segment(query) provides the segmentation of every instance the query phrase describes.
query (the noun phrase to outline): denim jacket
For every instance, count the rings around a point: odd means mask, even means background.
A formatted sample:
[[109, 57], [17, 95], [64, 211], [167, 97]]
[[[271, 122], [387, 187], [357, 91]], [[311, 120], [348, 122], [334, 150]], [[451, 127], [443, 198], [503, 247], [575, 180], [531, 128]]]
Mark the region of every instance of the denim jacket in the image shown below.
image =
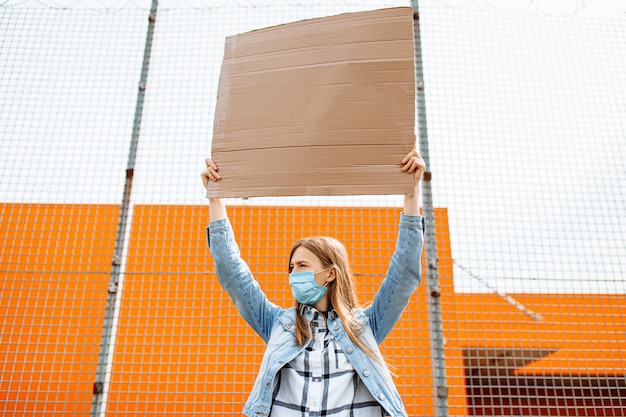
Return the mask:
[[[210, 223], [207, 229], [207, 238], [220, 284], [230, 296], [239, 312], [246, 321], [267, 344], [258, 376], [243, 411], [249, 417], [265, 417], [269, 415], [276, 376], [282, 367], [296, 357], [303, 349], [295, 340], [295, 308], [285, 309], [269, 301], [252, 275], [248, 266], [241, 258], [229, 219], [222, 219]], [[421, 280], [420, 256], [423, 244], [424, 220], [422, 216], [409, 216], [402, 213], [396, 245], [387, 273], [371, 305], [364, 309], [355, 309], [354, 314], [361, 323], [363, 331], [359, 336], [377, 355], [381, 355], [378, 347], [395, 325]], [[408, 416], [403, 403], [387, 368], [371, 358], [352, 342], [345, 330], [342, 322], [334, 312], [330, 312], [327, 325], [366, 387], [387, 413], [392, 416]], [[312, 309], [303, 309], [304, 315], [313, 315]]]

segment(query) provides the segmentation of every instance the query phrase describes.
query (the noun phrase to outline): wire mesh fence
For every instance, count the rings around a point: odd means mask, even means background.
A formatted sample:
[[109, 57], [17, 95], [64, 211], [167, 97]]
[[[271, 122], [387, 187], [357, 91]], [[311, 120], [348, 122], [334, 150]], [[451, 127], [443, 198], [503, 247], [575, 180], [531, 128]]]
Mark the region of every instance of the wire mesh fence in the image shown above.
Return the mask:
[[[182, 1], [25, 1], [0, 3], [0, 233], [1, 256], [0, 409], [4, 415], [239, 415], [256, 376], [265, 345], [243, 321], [217, 281], [205, 234], [209, 213], [199, 175], [210, 152], [214, 110], [225, 36], [297, 20], [377, 8], [412, 5], [401, 1]], [[418, 4], [425, 118], [418, 132], [430, 151], [434, 259], [422, 258], [425, 279], [400, 321], [380, 348], [398, 375], [396, 381], [409, 415], [511, 415], [626, 416], [626, 264], [626, 77], [626, 9], [621, 2], [430, 0]], [[291, 242], [308, 235], [332, 235], [346, 243], [363, 303], [370, 302], [383, 277], [394, 246], [401, 196], [359, 196], [349, 197], [228, 199], [229, 213], [243, 255], [266, 293], [281, 307], [293, 304], [285, 270]], [[443, 358], [433, 350], [433, 327], [439, 322], [443, 330]], [[441, 317], [432, 316], [435, 301], [441, 306]], [[439, 287], [428, 285], [435, 272]]]

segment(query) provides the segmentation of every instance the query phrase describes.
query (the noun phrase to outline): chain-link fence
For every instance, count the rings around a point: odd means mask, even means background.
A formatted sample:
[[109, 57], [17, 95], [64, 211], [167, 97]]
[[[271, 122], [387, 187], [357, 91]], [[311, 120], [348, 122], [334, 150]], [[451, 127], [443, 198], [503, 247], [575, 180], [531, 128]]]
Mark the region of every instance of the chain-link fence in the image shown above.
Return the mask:
[[[396, 1], [194, 1], [6, 1], [0, 3], [0, 176], [1, 272], [0, 410], [6, 415], [238, 415], [251, 388], [263, 353], [263, 342], [248, 328], [218, 284], [205, 240], [208, 211], [199, 175], [210, 152], [214, 109], [225, 36], [297, 20], [393, 6], [414, 6], [418, 40], [418, 142], [430, 165], [423, 204], [429, 232], [423, 262], [425, 279], [397, 326], [380, 348], [399, 376], [395, 379], [410, 415], [519, 415], [624, 416], [626, 411], [626, 168], [626, 8], [620, 1], [550, 1], [424, 0], [420, 4]], [[363, 303], [369, 303], [384, 274], [396, 235], [401, 196], [266, 198], [228, 200], [229, 212], [243, 254], [268, 296], [285, 308], [293, 303], [285, 272], [290, 243], [305, 235], [333, 235], [348, 247]]]

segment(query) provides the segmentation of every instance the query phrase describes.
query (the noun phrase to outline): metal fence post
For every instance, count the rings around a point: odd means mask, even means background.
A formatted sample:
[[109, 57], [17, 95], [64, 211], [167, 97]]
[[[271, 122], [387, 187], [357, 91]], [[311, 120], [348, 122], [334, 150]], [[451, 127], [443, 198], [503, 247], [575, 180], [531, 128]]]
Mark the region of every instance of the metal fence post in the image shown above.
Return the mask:
[[109, 283], [107, 290], [107, 299], [95, 380], [93, 387], [93, 395], [90, 416], [94, 417], [106, 415], [107, 401], [109, 391], [110, 377], [114, 351], [118, 315], [123, 279], [125, 244], [128, 238], [129, 224], [132, 218], [131, 197], [135, 163], [137, 153], [149, 66], [155, 25], [158, 7], [158, 0], [152, 0], [140, 79], [138, 86], [138, 92], [125, 178], [122, 200], [118, 220], [115, 244]]
[[444, 351], [444, 343], [441, 300], [441, 291], [439, 281], [434, 212], [431, 183], [432, 173], [430, 169], [430, 164], [423, 69], [420, 29], [420, 18], [418, 0], [411, 0], [413, 11], [415, 81], [416, 87], [416, 103], [419, 145], [419, 151], [427, 166], [423, 179], [422, 193], [423, 203], [423, 211], [426, 226], [425, 235], [426, 257], [427, 262], [426, 275], [430, 298], [429, 309], [430, 336], [432, 361], [434, 378], [434, 394], [437, 417], [448, 417], [448, 389], [446, 383], [446, 375]]

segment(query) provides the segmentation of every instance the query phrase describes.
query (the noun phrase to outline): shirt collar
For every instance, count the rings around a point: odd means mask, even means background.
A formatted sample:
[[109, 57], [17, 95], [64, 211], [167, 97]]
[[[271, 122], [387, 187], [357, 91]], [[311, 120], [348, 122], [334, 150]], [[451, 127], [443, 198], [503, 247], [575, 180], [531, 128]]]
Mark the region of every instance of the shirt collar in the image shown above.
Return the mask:
[[[307, 322], [311, 323], [312, 321], [325, 322], [325, 320], [320, 319], [325, 316], [312, 306], [305, 305], [301, 304], [299, 309], [299, 313], [306, 318]], [[338, 316], [334, 309], [329, 311], [327, 317], [335, 320]]]

